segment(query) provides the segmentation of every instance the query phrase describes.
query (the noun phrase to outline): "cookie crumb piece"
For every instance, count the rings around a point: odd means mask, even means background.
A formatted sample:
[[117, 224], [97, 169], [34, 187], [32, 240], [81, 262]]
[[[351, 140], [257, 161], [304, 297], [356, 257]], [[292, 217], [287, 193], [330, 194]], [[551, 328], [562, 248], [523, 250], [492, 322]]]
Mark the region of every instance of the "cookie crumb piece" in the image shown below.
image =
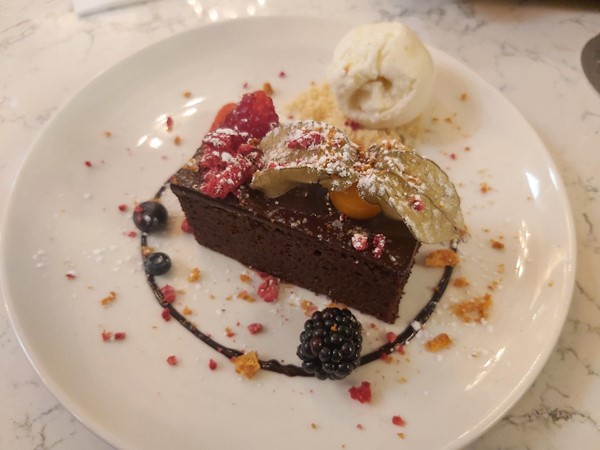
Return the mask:
[[247, 284], [251, 282], [251, 278], [248, 274], [242, 273], [239, 278], [240, 278], [240, 281]]
[[113, 302], [117, 298], [117, 294], [113, 291], [110, 291], [109, 295], [103, 298], [101, 301], [102, 306], [106, 306]]
[[486, 320], [489, 316], [489, 311], [492, 305], [492, 297], [488, 292], [482, 296], [467, 300], [451, 305], [452, 312], [464, 322], [467, 323], [474, 323], [472, 322], [480, 323]]
[[311, 317], [314, 312], [318, 310], [318, 307], [312, 302], [308, 300], [301, 300], [300, 305], [303, 310], [306, 317]]
[[238, 298], [250, 303], [252, 303], [256, 301], [255, 297], [249, 294], [246, 290], [242, 290], [235, 296]]
[[260, 369], [260, 363], [258, 359], [258, 355], [256, 351], [252, 351], [234, 358], [233, 362], [235, 366], [235, 371], [239, 374], [249, 379], [252, 379]]
[[495, 249], [500, 250], [504, 249], [505, 245], [504, 243], [498, 240], [492, 239], [490, 241], [491, 247]]
[[454, 267], [460, 261], [459, 257], [456, 252], [450, 249], [440, 249], [432, 252], [428, 254], [425, 261], [425, 265], [429, 267], [443, 267], [450, 266]]
[[273, 95], [274, 91], [270, 83], [269, 82], [265, 82], [264, 84], [263, 82], [263, 89], [262, 89], [265, 93], [265, 94], [269, 96]]
[[438, 352], [445, 349], [449, 347], [453, 344], [453, 340], [445, 333], [441, 333], [429, 340], [424, 344], [425, 348], [428, 352]]
[[311, 429], [315, 429], [317, 428], [317, 424], [313, 422], [313, 423], [310, 424]]
[[188, 277], [188, 281], [191, 282], [195, 282], [199, 281], [201, 277], [201, 273], [199, 269], [197, 268], [193, 268], [190, 273]]
[[453, 286], [460, 288], [463, 288], [469, 285], [469, 281], [464, 277], [463, 276], [459, 276], [453, 280]]

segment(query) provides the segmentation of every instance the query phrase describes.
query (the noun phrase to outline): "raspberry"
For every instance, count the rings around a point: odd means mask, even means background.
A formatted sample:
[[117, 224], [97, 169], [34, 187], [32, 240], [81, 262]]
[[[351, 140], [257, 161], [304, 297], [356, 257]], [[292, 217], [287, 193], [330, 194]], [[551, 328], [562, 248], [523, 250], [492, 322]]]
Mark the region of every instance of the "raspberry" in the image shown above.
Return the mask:
[[308, 373], [313, 373], [318, 379], [343, 379], [359, 366], [362, 343], [361, 326], [359, 322], [350, 310], [330, 307], [320, 311], [316, 311], [309, 320], [305, 321], [304, 330], [300, 335], [300, 344], [297, 349], [297, 356], [303, 361], [302, 368]]
[[249, 133], [252, 137], [261, 139], [273, 128], [279, 123], [279, 119], [273, 104], [272, 99], [265, 94], [265, 92], [259, 90], [252, 93], [245, 94], [237, 105], [226, 117], [220, 127], [231, 128], [241, 132]]

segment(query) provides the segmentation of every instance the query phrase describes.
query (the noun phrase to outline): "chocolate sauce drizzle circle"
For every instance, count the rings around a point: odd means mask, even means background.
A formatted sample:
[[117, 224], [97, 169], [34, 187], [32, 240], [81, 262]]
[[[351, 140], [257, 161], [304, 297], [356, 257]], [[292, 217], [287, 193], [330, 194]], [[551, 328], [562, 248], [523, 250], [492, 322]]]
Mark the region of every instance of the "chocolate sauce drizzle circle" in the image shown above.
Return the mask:
[[[360, 367], [381, 358], [382, 354], [391, 354], [399, 347], [405, 345], [417, 335], [420, 329], [430, 318], [435, 310], [447, 287], [453, 271], [453, 267], [446, 266], [441, 277], [428, 302], [416, 315], [411, 323], [393, 340], [368, 353], [361, 356]], [[243, 355], [242, 351], [222, 345], [201, 331], [198, 327], [193, 324], [170, 303], [166, 301], [153, 275], [145, 271], [147, 281], [161, 307], [168, 310], [171, 316], [196, 337], [213, 349], [230, 359]], [[304, 371], [301, 366], [290, 364], [283, 364], [276, 360], [258, 360], [262, 369], [286, 375], [292, 377], [297, 376], [311, 377], [315, 376]], [[148, 243], [148, 233], [142, 231], [141, 240], [142, 259], [146, 258], [143, 251]], [[163, 184], [154, 196], [154, 200], [158, 201], [168, 186], [168, 182]], [[455, 241], [451, 247], [452, 251], [457, 251], [457, 244]], [[415, 323], [419, 324], [413, 327]]]

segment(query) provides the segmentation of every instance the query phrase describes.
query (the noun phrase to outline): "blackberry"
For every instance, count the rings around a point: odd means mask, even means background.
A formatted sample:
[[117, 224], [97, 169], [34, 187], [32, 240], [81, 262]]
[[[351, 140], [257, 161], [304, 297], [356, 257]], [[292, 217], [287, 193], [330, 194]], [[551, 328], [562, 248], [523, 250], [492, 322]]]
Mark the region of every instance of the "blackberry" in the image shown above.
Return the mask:
[[332, 379], [337, 380], [345, 378], [359, 365], [362, 345], [361, 325], [350, 310], [333, 307], [328, 307], [321, 311], [314, 312], [310, 320], [305, 321], [304, 330], [300, 335], [300, 344], [297, 350], [297, 356], [303, 361], [302, 367], [307, 373], [311, 373], [320, 379]]
[[155, 200], [143, 202], [136, 206], [133, 213], [133, 221], [137, 228], [144, 232], [153, 232], [165, 229], [167, 225], [168, 213], [165, 207], [159, 202]]

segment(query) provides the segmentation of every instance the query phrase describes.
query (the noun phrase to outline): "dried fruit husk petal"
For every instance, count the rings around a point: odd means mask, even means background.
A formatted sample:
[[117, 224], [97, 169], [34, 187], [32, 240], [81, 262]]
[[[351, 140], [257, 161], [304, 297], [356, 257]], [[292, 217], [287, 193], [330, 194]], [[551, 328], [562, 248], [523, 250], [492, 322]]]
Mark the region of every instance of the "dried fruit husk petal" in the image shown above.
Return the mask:
[[264, 153], [263, 168], [254, 175], [250, 188], [261, 190], [267, 196], [273, 198], [280, 196], [300, 184], [319, 183], [331, 190], [345, 190], [353, 184], [357, 177], [354, 166], [358, 158], [358, 146], [350, 141], [346, 135], [338, 129], [330, 125], [312, 121], [298, 121], [281, 125], [270, 132], [261, 142], [259, 146]]
[[467, 234], [460, 206], [460, 199], [454, 186], [446, 174], [436, 163], [421, 156], [416, 152], [398, 144], [392, 145], [386, 143], [369, 147], [365, 154], [366, 163], [360, 173], [358, 181], [359, 195], [366, 201], [380, 205], [385, 214], [392, 218], [403, 221], [420, 242], [430, 244], [450, 241], [456, 239], [465, 239]]
[[371, 146], [367, 150], [359, 149], [342, 131], [328, 124], [312, 121], [299, 121], [282, 124], [268, 133], [258, 146], [264, 153], [263, 168], [255, 173], [250, 187], [261, 191], [268, 197], [277, 198], [300, 184], [319, 183], [331, 190], [339, 191], [347, 189], [356, 182], [359, 195], [367, 202], [379, 205], [388, 217], [403, 221], [419, 242], [429, 244], [446, 242], [458, 239], [464, 240], [468, 237], [460, 206], [460, 199], [454, 186], [446, 174], [438, 165], [399, 143], [387, 142]]

